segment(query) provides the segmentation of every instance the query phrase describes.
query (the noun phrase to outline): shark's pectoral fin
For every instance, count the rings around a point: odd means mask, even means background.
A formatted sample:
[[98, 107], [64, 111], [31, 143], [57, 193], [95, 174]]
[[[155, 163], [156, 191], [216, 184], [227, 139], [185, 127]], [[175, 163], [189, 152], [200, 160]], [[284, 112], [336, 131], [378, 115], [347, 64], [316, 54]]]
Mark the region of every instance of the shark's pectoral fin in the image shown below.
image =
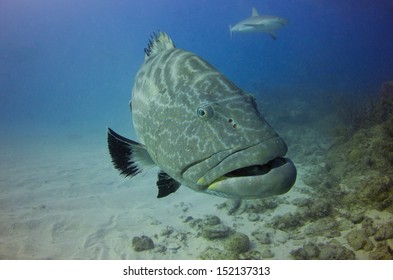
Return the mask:
[[118, 169], [123, 175], [132, 177], [136, 175], [146, 169], [155, 166], [154, 162], [143, 145], [139, 143], [126, 138], [116, 133], [108, 127], [107, 138], [108, 146], [112, 161], [116, 169]]
[[181, 184], [175, 180], [167, 174], [166, 173], [161, 171], [158, 175], [157, 188], [158, 186], [158, 193], [157, 198], [161, 198], [173, 193], [179, 188]]
[[276, 38], [276, 33], [274, 32], [270, 32], [269, 34], [273, 40], [276, 40], [277, 36]]

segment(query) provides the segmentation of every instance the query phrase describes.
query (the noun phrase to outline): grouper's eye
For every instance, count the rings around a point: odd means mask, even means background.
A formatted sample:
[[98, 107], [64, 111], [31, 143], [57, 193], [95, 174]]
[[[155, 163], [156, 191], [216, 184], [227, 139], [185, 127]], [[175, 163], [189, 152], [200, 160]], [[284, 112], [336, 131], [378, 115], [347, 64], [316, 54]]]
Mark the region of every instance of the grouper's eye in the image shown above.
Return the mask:
[[214, 116], [214, 112], [213, 108], [209, 105], [203, 105], [199, 107], [198, 106], [197, 113], [198, 117], [202, 120], [207, 120]]

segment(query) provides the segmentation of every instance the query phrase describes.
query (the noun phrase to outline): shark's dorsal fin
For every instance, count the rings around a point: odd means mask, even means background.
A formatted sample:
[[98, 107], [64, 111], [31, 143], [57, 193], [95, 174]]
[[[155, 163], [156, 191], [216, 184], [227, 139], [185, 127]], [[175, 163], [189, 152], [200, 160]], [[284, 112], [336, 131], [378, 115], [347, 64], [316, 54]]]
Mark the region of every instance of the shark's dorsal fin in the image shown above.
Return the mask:
[[252, 15], [250, 16], [254, 17], [259, 16], [259, 14], [257, 10], [253, 7], [252, 10]]

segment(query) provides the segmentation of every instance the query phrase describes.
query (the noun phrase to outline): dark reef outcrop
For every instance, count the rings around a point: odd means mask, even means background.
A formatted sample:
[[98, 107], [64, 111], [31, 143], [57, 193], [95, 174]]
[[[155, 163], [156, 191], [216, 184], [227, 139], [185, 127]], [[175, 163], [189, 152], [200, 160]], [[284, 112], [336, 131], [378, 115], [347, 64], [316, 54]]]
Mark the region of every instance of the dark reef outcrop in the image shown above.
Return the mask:
[[132, 240], [132, 246], [134, 250], [138, 252], [140, 251], [149, 250], [154, 248], [154, 243], [150, 237], [144, 235], [140, 237], [134, 237]]
[[355, 259], [355, 253], [351, 250], [343, 246], [335, 240], [325, 243], [317, 243], [319, 244], [312, 243], [308, 243], [303, 247], [292, 251], [291, 254], [294, 259], [303, 260], [350, 260]]
[[371, 112], [364, 114], [363, 126], [354, 131], [348, 138], [336, 137], [336, 144], [327, 152], [327, 161], [329, 172], [328, 176], [339, 179], [340, 190], [345, 194], [342, 198], [343, 204], [351, 210], [367, 208], [372, 208], [380, 211], [385, 209], [393, 213], [393, 82], [386, 82], [383, 85], [379, 94], [379, 99], [373, 103]]
[[[334, 145], [326, 152], [327, 163], [327, 170], [326, 177], [333, 180], [332, 189], [337, 205], [346, 216], [356, 227], [346, 235], [347, 242], [354, 251], [363, 250], [367, 252], [370, 259], [392, 259], [392, 249], [386, 241], [393, 238], [393, 222], [386, 223], [376, 222], [365, 214], [366, 211], [376, 211], [380, 213], [385, 212], [393, 214], [393, 80], [383, 84], [376, 100], [363, 106], [367, 111], [356, 111], [357, 116], [353, 116], [352, 120], [356, 120], [356, 125], [352, 127], [350, 131], [337, 129], [334, 135]], [[304, 253], [296, 251], [294, 257], [304, 257]], [[352, 108], [347, 109], [355, 112]], [[345, 125], [345, 120], [342, 125]]]

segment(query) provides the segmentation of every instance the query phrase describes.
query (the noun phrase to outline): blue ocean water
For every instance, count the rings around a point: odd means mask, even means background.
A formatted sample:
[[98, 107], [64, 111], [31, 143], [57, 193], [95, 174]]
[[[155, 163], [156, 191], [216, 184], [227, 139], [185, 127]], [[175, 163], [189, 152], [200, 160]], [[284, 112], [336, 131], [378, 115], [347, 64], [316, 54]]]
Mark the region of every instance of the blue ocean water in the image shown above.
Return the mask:
[[[114, 0], [86, 0], [54, 1], [2, 0], [0, 4], [0, 114], [1, 124], [17, 126], [21, 123], [31, 123], [73, 126], [84, 125], [97, 127], [128, 122], [130, 117], [127, 105], [134, 77], [143, 60], [143, 50], [153, 31], [162, 30], [170, 35], [178, 47], [192, 51], [203, 57], [246, 91], [255, 93], [259, 90], [268, 95], [273, 95], [278, 91], [290, 93], [323, 91], [330, 94], [334, 92], [358, 92], [373, 94], [385, 80], [391, 79], [393, 75], [393, 2], [388, 0], [374, 1], [337, 1], [298, 0], [292, 1], [246, 1], [208, 0], [188, 1], [175, 0], [167, 1], [150, 0], [138, 1]], [[269, 14], [287, 18], [290, 23], [279, 31], [276, 42], [265, 34], [235, 34], [230, 38], [229, 26], [251, 15], [251, 7], [255, 7], [262, 14]]]

